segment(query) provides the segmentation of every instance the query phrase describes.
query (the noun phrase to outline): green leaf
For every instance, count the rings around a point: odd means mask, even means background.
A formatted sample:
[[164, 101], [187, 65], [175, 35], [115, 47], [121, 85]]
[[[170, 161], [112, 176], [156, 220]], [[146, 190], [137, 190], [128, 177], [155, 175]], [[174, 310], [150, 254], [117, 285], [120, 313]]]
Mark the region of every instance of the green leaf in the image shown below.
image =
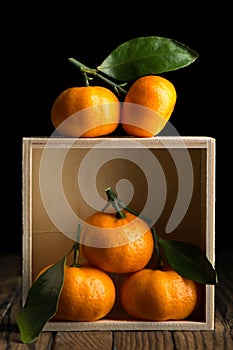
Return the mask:
[[158, 74], [179, 69], [188, 66], [198, 58], [198, 53], [180, 42], [167, 38], [155, 36], [150, 36], [146, 37], [139, 37], [123, 43], [114, 49], [106, 59], [101, 64], [97, 69], [99, 71], [117, 80], [126, 81], [134, 80], [145, 75]]
[[158, 241], [166, 258], [168, 262], [172, 267], [175, 270], [182, 276], [195, 281], [199, 283], [208, 284], [217, 284], [217, 277], [216, 272], [212, 265], [200, 248], [200, 247], [190, 243], [170, 240], [165, 240], [158, 236]]
[[32, 285], [28, 293], [27, 299], [24, 307], [17, 313], [16, 318], [17, 324], [19, 328], [21, 335], [21, 339], [23, 343], [30, 343], [36, 340], [46, 322], [54, 316], [56, 312], [61, 290], [63, 285], [64, 277], [64, 266], [66, 262], [66, 257], [63, 257], [60, 261], [48, 268], [45, 272], [41, 274], [38, 278]]

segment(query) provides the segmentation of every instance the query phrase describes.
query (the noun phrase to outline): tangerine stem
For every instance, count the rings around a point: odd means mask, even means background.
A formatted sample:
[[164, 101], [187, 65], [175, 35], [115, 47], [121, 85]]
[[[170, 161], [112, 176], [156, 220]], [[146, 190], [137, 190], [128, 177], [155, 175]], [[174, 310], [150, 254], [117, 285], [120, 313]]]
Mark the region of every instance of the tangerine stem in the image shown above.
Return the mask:
[[141, 215], [136, 211], [129, 207], [125, 205], [123, 201], [117, 197], [117, 196], [110, 187], [104, 191], [106, 192], [109, 197], [109, 195], [111, 196], [106, 204], [102, 210], [103, 211], [105, 211], [112, 201], [117, 205], [118, 209], [118, 210], [122, 211], [123, 208], [132, 214], [139, 217], [146, 222], [147, 222], [148, 225], [151, 225], [151, 219], [148, 218], [148, 217]]
[[[117, 204], [120, 210], [125, 209], [132, 214], [139, 217], [143, 220], [149, 225], [151, 224], [151, 219], [148, 218], [148, 217], [140, 215], [138, 212], [129, 207], [125, 205], [123, 201], [117, 197], [118, 196], [114, 193], [112, 189], [110, 189], [112, 198], [114, 198], [114, 201], [118, 203]], [[111, 203], [110, 202], [111, 198], [106, 204], [102, 210], [104, 212]], [[107, 190], [104, 190], [107, 192], [108, 188]], [[107, 194], [108, 196], [108, 193]]]
[[72, 264], [69, 266], [80, 267], [80, 264], [78, 263], [79, 251], [79, 246], [81, 231], [81, 224], [78, 224], [78, 229], [76, 241], [73, 247], [74, 251], [73, 260]]
[[90, 74], [95, 76], [99, 78], [113, 87], [115, 91], [119, 94], [119, 90], [122, 93], [127, 94], [127, 91], [122, 88], [123, 85], [126, 85], [126, 83], [121, 84], [117, 84], [114, 82], [113, 82], [99, 73], [98, 73], [97, 69], [92, 69], [83, 64], [77, 60], [71, 57], [72, 58], [68, 58], [68, 61], [72, 63], [78, 67], [83, 74]]
[[108, 206], [108, 203], [111, 203], [116, 212], [116, 216], [118, 219], [123, 218], [127, 217], [126, 216], [122, 211], [119, 205], [118, 200], [116, 195], [110, 187], [105, 190], [108, 198], [108, 202], [104, 209]]
[[89, 80], [87, 75], [88, 74], [84, 72], [83, 74], [84, 76], [84, 82], [85, 86], [89, 86]]

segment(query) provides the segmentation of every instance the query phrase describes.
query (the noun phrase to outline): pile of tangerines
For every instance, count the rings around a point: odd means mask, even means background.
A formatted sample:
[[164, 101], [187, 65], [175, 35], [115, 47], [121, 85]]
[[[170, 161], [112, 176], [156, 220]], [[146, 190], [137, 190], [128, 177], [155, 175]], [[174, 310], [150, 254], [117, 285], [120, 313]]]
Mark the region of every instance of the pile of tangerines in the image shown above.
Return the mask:
[[[86, 219], [79, 238], [79, 244], [75, 246], [74, 262], [70, 265], [65, 265], [64, 276], [64, 282], [61, 292], [56, 313], [53, 318], [54, 320], [81, 321], [96, 321], [108, 315], [116, 302], [116, 297], [118, 292], [120, 301], [127, 314], [134, 319], [140, 319], [156, 321], [175, 320], [181, 320], [187, 318], [199, 306], [199, 285], [192, 280], [182, 277], [164, 259], [162, 264], [150, 266], [148, 264], [153, 261], [153, 256], [157, 262], [159, 252], [155, 251], [154, 234], [147, 222], [127, 209], [122, 210], [115, 200], [116, 196], [111, 188], [107, 188], [108, 200], [108, 206], [113, 203], [115, 211], [97, 211]], [[123, 274], [123, 279], [120, 285], [116, 286], [113, 279], [114, 274]], [[87, 260], [79, 265], [79, 256]], [[51, 265], [43, 269], [37, 277], [47, 270]]]

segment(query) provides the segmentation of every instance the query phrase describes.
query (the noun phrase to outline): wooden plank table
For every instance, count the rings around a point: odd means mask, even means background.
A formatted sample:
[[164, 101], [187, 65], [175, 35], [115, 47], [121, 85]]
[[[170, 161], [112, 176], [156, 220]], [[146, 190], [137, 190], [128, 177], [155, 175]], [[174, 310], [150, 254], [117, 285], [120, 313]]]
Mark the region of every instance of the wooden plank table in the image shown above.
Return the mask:
[[67, 332], [42, 332], [36, 341], [31, 344], [23, 344], [20, 340], [20, 334], [15, 321], [15, 315], [21, 304], [21, 257], [17, 255], [10, 255], [8, 254], [0, 256], [0, 350], [16, 349], [63, 350], [70, 350], [74, 349], [81, 350], [135, 350], [145, 350], [150, 349], [163, 350], [171, 350], [175, 349], [184, 350], [200, 350], [205, 349], [212, 350], [233, 350], [233, 334], [232, 330], [233, 324], [233, 251], [225, 251], [216, 254], [216, 267], [218, 274], [219, 283], [216, 288], [215, 305], [215, 329], [212, 331], [109, 331]]

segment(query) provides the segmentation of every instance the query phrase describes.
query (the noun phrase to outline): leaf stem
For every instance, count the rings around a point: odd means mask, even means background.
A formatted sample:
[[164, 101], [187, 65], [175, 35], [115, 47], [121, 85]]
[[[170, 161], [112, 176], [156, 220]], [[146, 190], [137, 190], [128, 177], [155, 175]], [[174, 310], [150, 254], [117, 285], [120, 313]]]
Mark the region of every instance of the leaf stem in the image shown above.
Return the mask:
[[159, 249], [157, 235], [155, 229], [155, 227], [151, 227], [153, 228], [151, 229], [154, 239], [155, 252], [156, 258], [156, 265], [155, 269], [159, 269], [162, 270], [164, 266], [163, 262], [161, 258], [160, 250]]
[[117, 84], [109, 79], [98, 73], [97, 69], [92, 69], [83, 64], [77, 60], [71, 57], [72, 58], [68, 58], [68, 61], [72, 63], [79, 68], [81, 72], [85, 75], [86, 75], [85, 80], [85, 84], [89, 85], [87, 76], [88, 74], [93, 75], [99, 78], [108, 84], [112, 86], [117, 93], [122, 93], [126, 94], [127, 92], [126, 90], [121, 87], [127, 84], [125, 83], [121, 84]]
[[143, 220], [147, 222], [149, 226], [151, 223], [151, 219], [148, 218], [148, 217], [140, 215], [138, 212], [131, 208], [127, 206], [125, 206], [123, 201], [119, 199], [118, 198], [119, 205], [122, 210], [123, 208], [127, 210], [129, 212], [136, 216], [138, 216]]

